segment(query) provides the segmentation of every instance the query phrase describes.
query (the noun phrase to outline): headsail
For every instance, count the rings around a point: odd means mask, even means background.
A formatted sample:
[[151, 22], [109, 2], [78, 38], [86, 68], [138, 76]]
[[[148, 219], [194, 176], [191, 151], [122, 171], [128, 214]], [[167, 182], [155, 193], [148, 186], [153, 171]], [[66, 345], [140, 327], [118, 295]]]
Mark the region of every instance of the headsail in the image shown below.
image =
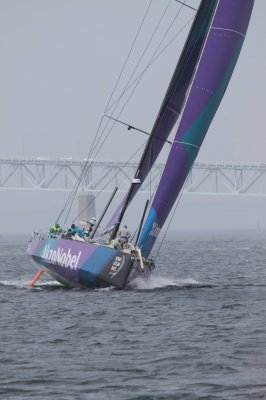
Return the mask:
[[142, 249], [142, 255], [148, 256], [157, 237], [166, 219], [184, 184], [192, 166], [208, 129], [227, 87], [237, 61], [243, 43], [253, 7], [254, 0], [219, 0], [194, 78], [184, 109], [168, 159], [138, 244]]
[[126, 197], [115, 212], [104, 232], [110, 231], [113, 228], [114, 224], [118, 224], [113, 232], [114, 237], [121, 221], [123, 212], [131, 201], [147, 176], [163, 147], [181, 112], [191, 80], [193, 75], [210, 25], [217, 0], [202, 0], [177, 65], [163, 101], [160, 110], [156, 119], [149, 138], [140, 161], [134, 178], [135, 182], [131, 186]]

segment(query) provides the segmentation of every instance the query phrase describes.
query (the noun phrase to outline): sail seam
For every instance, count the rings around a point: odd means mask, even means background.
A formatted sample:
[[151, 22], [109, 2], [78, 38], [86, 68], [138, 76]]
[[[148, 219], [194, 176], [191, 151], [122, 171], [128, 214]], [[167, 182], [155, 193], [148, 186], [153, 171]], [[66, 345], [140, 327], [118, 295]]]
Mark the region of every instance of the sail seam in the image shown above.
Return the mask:
[[238, 31], [226, 28], [212, 27], [210, 28], [212, 29], [219, 30], [228, 31], [239, 34], [240, 35], [244, 37], [246, 36], [242, 33]]
[[183, 144], [198, 148], [199, 150], [200, 148], [201, 147], [194, 144], [182, 141], [175, 141], [172, 143], [176, 143]]

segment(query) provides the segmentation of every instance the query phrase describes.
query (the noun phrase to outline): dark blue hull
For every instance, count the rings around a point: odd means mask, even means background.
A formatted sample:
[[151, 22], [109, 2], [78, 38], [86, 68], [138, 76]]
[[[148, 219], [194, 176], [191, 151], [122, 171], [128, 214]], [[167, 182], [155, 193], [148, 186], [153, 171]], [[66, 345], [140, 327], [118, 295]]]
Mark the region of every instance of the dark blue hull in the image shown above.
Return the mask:
[[69, 287], [84, 288], [115, 287], [119, 289], [123, 289], [127, 287], [132, 280], [138, 277], [148, 279], [154, 266], [150, 263], [140, 262], [138, 255], [133, 252], [126, 252], [113, 248], [115, 247], [94, 243], [90, 243], [72, 240], [50, 238], [46, 239], [32, 239], [29, 244], [27, 253], [38, 266], [41, 267], [55, 279], [64, 285]]

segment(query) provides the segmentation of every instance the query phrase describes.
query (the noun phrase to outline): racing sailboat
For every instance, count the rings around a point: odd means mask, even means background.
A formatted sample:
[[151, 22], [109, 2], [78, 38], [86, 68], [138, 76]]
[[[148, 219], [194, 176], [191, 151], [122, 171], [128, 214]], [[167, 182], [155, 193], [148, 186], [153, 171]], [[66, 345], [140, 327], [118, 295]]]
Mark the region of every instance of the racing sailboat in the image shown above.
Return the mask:
[[[254, 0], [202, 0], [200, 4], [185, 44], [166, 93], [129, 189], [124, 199], [118, 206], [105, 231], [110, 233], [108, 239], [99, 238], [95, 239], [93, 234], [81, 241], [61, 235], [44, 238], [37, 235], [30, 240], [27, 252], [41, 269], [31, 283], [33, 285], [42, 272], [46, 271], [59, 282], [70, 287], [88, 288], [113, 286], [119, 289], [126, 288], [134, 278], [141, 276], [148, 279], [154, 267], [154, 263], [150, 256], [151, 251], [163, 225], [181, 192], [201, 146], [208, 129], [223, 97], [239, 56], [245, 37], [253, 7]], [[117, 237], [125, 212], [151, 169], [178, 120], [179, 122], [164, 169], [145, 222], [143, 214], [135, 244], [120, 245]]]

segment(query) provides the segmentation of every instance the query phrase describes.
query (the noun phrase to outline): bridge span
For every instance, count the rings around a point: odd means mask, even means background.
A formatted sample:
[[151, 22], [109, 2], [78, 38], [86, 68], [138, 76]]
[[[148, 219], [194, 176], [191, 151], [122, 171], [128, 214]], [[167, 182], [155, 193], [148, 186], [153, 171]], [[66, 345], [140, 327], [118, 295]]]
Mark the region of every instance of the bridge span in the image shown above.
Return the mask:
[[[96, 160], [90, 160], [86, 167], [86, 160], [77, 160], [70, 158], [51, 159], [44, 157], [34, 159], [0, 158], [0, 190], [40, 190], [69, 191], [73, 189], [82, 171], [86, 168], [85, 173], [80, 185], [79, 191], [93, 193], [112, 191], [114, 187], [118, 186], [120, 192], [126, 192], [137, 167], [137, 162], [131, 162], [127, 163], [120, 161]], [[266, 196], [266, 163], [208, 162], [197, 161], [194, 166], [184, 188], [184, 193], [203, 195], [243, 195]], [[153, 190], [162, 172], [164, 164], [156, 163], [141, 189], [142, 192], [149, 192]]]

